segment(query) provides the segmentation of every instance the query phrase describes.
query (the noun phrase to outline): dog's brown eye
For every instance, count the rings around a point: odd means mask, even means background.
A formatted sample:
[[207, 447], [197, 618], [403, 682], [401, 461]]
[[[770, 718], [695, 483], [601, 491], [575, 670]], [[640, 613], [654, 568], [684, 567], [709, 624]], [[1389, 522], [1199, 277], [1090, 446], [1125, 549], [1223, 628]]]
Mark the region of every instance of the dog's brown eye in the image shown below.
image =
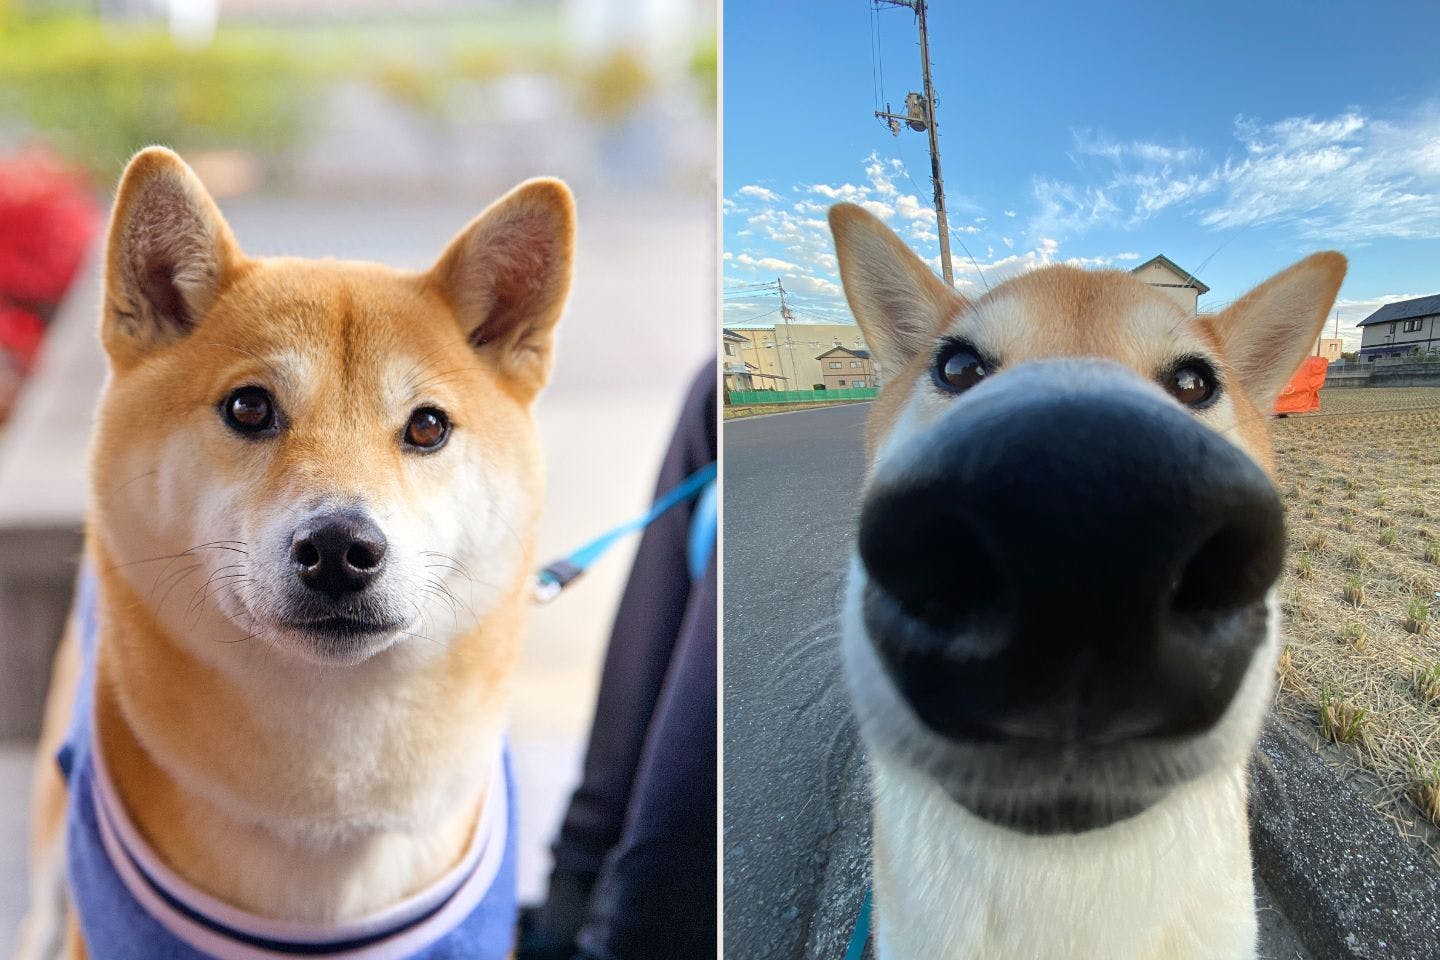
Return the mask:
[[422, 407], [412, 413], [405, 431], [405, 442], [411, 446], [426, 450], [438, 448], [449, 435], [449, 421], [442, 411], [431, 407]]
[[276, 424], [275, 404], [272, 396], [264, 389], [257, 387], [243, 387], [232, 392], [223, 403], [223, 414], [228, 426], [240, 433], [249, 435], [260, 434], [273, 430]]
[[1193, 362], [1187, 362], [1178, 365], [1168, 374], [1162, 384], [1180, 403], [1192, 407], [1203, 407], [1214, 397], [1216, 389], [1215, 375], [1206, 365]]
[[949, 392], [962, 392], [980, 383], [987, 375], [988, 371], [984, 363], [974, 350], [963, 344], [956, 343], [945, 347], [937, 357], [934, 369], [934, 376], [937, 383], [941, 388]]

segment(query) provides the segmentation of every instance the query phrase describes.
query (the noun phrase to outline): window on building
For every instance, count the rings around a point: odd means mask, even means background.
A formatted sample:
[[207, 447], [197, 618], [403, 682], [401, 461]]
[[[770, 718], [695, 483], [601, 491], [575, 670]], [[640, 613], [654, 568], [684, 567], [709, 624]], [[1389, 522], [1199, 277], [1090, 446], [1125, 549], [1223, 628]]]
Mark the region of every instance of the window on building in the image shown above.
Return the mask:
[[851, 368], [859, 368], [861, 365], [860, 361], [853, 360], [849, 362]]
[[1420, 330], [1422, 326], [1422, 321], [1418, 319], [1404, 321], [1403, 332], [1416, 332]]
[[838, 379], [838, 386], [842, 387], [846, 386], [846, 379]]
[[838, 361], [830, 361], [827, 366], [831, 369], [841, 369], [844, 365]]

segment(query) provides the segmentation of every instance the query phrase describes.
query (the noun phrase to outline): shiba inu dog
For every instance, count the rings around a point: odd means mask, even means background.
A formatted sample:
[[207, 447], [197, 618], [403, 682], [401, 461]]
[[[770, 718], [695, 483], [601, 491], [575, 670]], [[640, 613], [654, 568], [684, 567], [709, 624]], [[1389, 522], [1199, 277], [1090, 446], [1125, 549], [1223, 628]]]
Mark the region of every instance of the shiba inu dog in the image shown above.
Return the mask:
[[1196, 316], [1127, 273], [1051, 266], [1019, 276], [970, 301], [943, 284], [885, 225], [857, 206], [837, 205], [830, 214], [846, 296], [885, 377], [868, 426], [869, 465], [842, 622], [846, 674], [872, 771], [874, 893], [878, 955], [886, 960], [961, 958], [1249, 958], [1257, 937], [1246, 810], [1246, 764], [1270, 700], [1279, 624], [1274, 592], [1286, 542], [1264, 414], [1316, 339], [1343, 279], [1347, 261], [1337, 253], [1315, 254], [1278, 274], [1217, 314]]
[[505, 703], [525, 617], [544, 480], [531, 406], [549, 374], [553, 334], [570, 285], [574, 203], [558, 180], [529, 180], [491, 206], [459, 233], [429, 271], [414, 273], [366, 263], [246, 257], [199, 181], [173, 152], [151, 147], [133, 158], [120, 184], [108, 238], [101, 336], [111, 370], [97, 414], [83, 595], [57, 657], [35, 789], [31, 914], [23, 931], [20, 957], [168, 958], [189, 957], [500, 957], [510, 952], [514, 916], [513, 809], [503, 738]]

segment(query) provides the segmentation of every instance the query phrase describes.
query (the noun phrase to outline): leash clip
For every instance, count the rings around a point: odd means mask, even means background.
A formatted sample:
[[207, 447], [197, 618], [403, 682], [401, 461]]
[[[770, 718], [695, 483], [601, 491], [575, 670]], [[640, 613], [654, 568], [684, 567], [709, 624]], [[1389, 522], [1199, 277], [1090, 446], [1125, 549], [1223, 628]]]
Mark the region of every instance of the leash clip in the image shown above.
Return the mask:
[[562, 592], [563, 586], [557, 581], [542, 572], [537, 578], [532, 588], [532, 601], [538, 605], [547, 604]]
[[532, 601], [538, 605], [544, 605], [556, 598], [564, 589], [584, 572], [584, 568], [573, 563], [568, 557], [553, 562], [539, 572], [532, 587]]

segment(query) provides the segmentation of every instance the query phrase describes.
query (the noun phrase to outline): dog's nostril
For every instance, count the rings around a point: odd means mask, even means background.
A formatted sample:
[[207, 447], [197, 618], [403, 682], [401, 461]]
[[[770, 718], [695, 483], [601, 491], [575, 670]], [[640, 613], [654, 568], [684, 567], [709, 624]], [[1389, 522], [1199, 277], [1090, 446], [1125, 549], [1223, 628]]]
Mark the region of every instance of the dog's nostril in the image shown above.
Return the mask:
[[296, 543], [292, 551], [292, 558], [301, 566], [305, 568], [313, 568], [319, 564], [321, 558], [318, 550], [310, 540], [306, 539]]
[[1258, 505], [1210, 536], [1185, 564], [1171, 601], [1172, 611], [1185, 614], [1233, 610], [1261, 600], [1277, 577], [1283, 560], [1283, 527], [1277, 514], [1268, 514]]
[[378, 566], [383, 556], [383, 548], [376, 544], [361, 542], [355, 542], [345, 554], [345, 562], [352, 568], [358, 570], [370, 570]]

